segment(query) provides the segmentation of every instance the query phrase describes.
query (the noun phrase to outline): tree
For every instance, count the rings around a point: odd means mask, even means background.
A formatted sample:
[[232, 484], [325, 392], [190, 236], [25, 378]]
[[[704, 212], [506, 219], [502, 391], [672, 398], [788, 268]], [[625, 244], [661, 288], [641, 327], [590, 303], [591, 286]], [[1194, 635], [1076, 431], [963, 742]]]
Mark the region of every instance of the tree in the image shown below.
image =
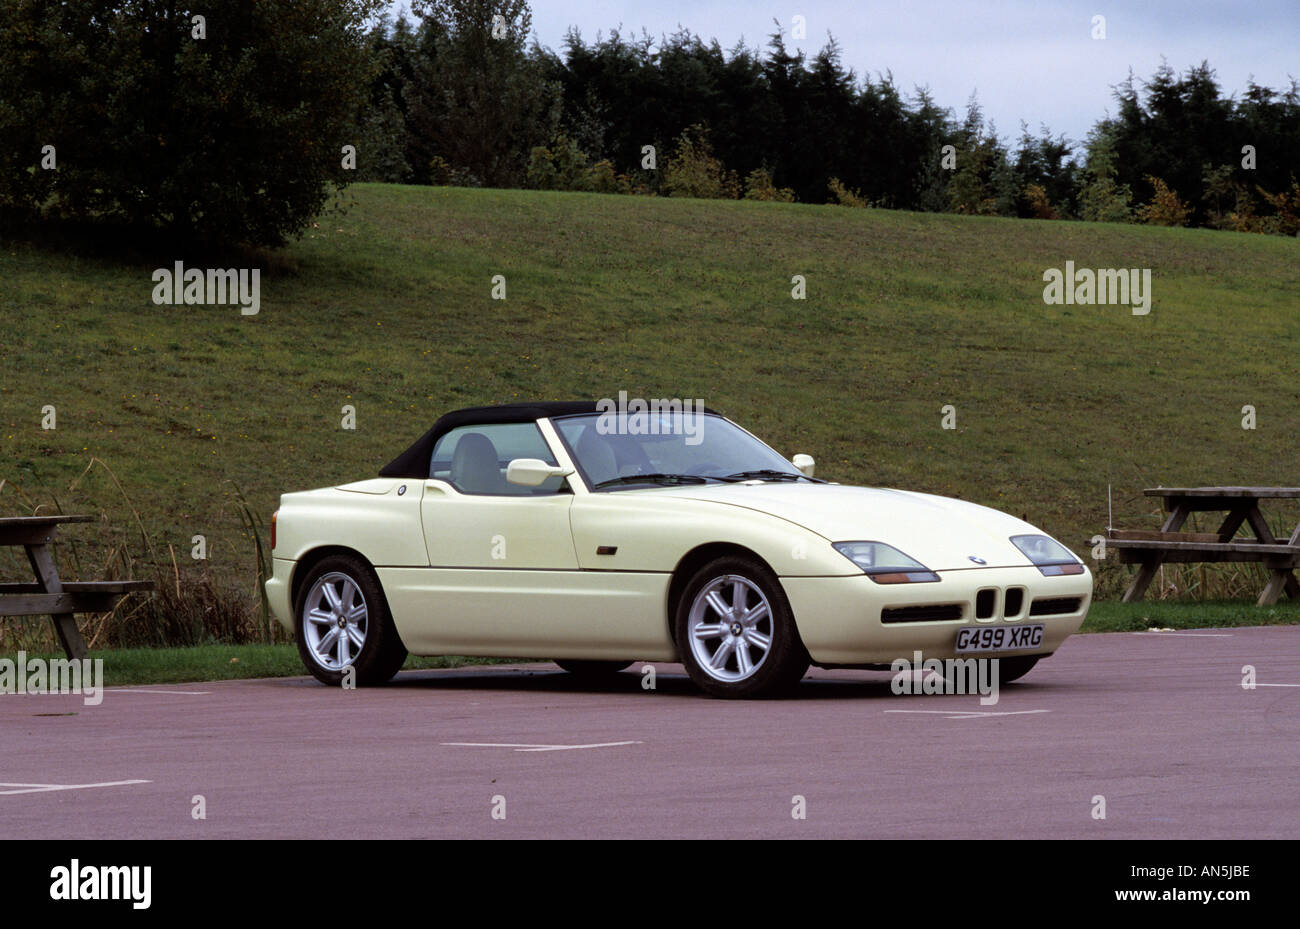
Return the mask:
[[997, 138], [995, 129], [990, 125], [986, 132], [982, 111], [973, 93], [968, 103], [966, 118], [961, 127], [957, 149], [957, 167], [949, 186], [950, 208], [953, 212], [986, 215], [1014, 215], [1016, 197], [1019, 191], [1009, 164], [1006, 151]]
[[[936, 104], [927, 88], [918, 88], [915, 92], [914, 104], [906, 111], [907, 132], [903, 135], [917, 155], [915, 159], [918, 169], [911, 183], [911, 197], [889, 204], [906, 208], [910, 206], [928, 212], [941, 212], [948, 209], [951, 195], [949, 189], [953, 171], [945, 167], [944, 147], [952, 145], [954, 158], [956, 147], [961, 141], [954, 127], [951, 111]], [[890, 138], [892, 145], [898, 144], [895, 138]]]
[[1203, 200], [1208, 225], [1217, 229], [1232, 228], [1232, 222], [1229, 217], [1241, 201], [1246, 192], [1244, 187], [1233, 180], [1233, 167], [1229, 165], [1214, 166], [1207, 164], [1203, 166], [1202, 182], [1203, 186]]
[[1132, 196], [1129, 185], [1116, 182], [1115, 125], [1107, 120], [1096, 125], [1089, 136], [1087, 160], [1083, 173], [1084, 181], [1079, 196], [1079, 216], [1084, 220], [1102, 222], [1129, 222], [1132, 218]]
[[427, 153], [482, 184], [497, 187], [519, 187], [525, 180], [530, 150], [545, 145], [558, 131], [561, 109], [560, 87], [546, 80], [540, 56], [528, 54], [527, 39], [532, 21], [526, 0], [414, 0], [411, 11], [422, 18], [415, 71], [407, 96], [412, 124]]
[[1074, 215], [1079, 188], [1078, 165], [1069, 157], [1073, 147], [1063, 136], [1053, 136], [1044, 125], [1038, 137], [1031, 136], [1026, 126], [1022, 123], [1020, 142], [1014, 158], [1013, 170], [1018, 180], [1020, 195], [1017, 202], [1018, 214], [1023, 217], [1056, 218], [1063, 214]]
[[[210, 0], [193, 16], [187, 4], [161, 4], [147, 0], [8, 0], [0, 6], [0, 210], [27, 215], [57, 215], [124, 225], [137, 230], [163, 229], [173, 238], [276, 246], [303, 229], [353, 176], [343, 165], [343, 145], [358, 143], [357, 119], [370, 69], [363, 28], [381, 0]], [[39, 166], [45, 146], [53, 146], [54, 169]]]
[[[417, 177], [410, 160], [410, 136], [404, 91], [411, 78], [417, 40], [404, 14], [391, 24], [386, 14], [381, 16], [367, 36], [367, 48], [373, 59], [374, 77], [370, 84], [369, 98], [361, 116], [361, 142], [358, 146], [358, 178], [365, 181], [399, 183], [409, 182]], [[419, 179], [427, 181], [422, 172]]]
[[[1213, 71], [1205, 61], [1180, 76], [1166, 63], [1162, 63], [1150, 80], [1142, 84], [1142, 94], [1135, 89], [1132, 75], [1116, 91], [1120, 111], [1111, 124], [1117, 184], [1128, 186], [1140, 200], [1150, 200], [1156, 193], [1150, 178], [1159, 176], [1176, 195], [1185, 201], [1194, 197], [1202, 190], [1202, 165], [1222, 163], [1232, 156], [1234, 142], [1238, 135], [1232, 100], [1222, 97]], [[1196, 225], [1204, 224], [1206, 216], [1198, 206], [1189, 215]]]

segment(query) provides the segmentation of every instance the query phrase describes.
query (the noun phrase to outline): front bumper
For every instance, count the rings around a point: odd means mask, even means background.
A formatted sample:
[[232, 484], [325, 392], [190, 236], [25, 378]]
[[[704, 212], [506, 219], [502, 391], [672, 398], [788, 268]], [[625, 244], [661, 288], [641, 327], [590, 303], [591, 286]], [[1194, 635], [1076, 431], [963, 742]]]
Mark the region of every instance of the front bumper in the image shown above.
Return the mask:
[[[780, 580], [789, 600], [801, 637], [814, 663], [825, 665], [888, 665], [898, 658], [912, 659], [918, 650], [924, 659], [956, 657], [955, 640], [960, 627], [1042, 623], [1045, 627], [1040, 647], [990, 654], [982, 656], [1049, 655], [1084, 623], [1092, 596], [1092, 575], [1086, 570], [1081, 575], [1044, 577], [1035, 566], [939, 571], [939, 582], [891, 585], [878, 584], [865, 575], [834, 577], [784, 577]], [[959, 618], [916, 621], [882, 622], [882, 610], [928, 606], [961, 606]], [[976, 599], [980, 590], [994, 589], [992, 617], [976, 619]], [[1007, 616], [1008, 590], [1022, 589], [1020, 612]], [[1067, 612], [1035, 614], [1035, 601], [1040, 601], [1037, 609], [1069, 607], [1076, 597], [1079, 603]]]

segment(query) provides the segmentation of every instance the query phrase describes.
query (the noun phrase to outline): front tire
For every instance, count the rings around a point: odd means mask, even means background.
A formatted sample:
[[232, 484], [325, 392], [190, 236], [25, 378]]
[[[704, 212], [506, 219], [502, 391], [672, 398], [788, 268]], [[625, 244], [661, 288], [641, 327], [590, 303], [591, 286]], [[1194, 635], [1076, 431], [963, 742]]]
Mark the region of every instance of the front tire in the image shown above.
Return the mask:
[[722, 698], [758, 698], [776, 696], [792, 688], [803, 677], [811, 661], [798, 633], [792, 610], [777, 578], [765, 565], [753, 558], [738, 555], [721, 557], [703, 566], [689, 581], [677, 605], [674, 629], [678, 652], [689, 676], [705, 693]]
[[298, 649], [305, 666], [322, 683], [339, 687], [347, 677], [358, 686], [382, 684], [391, 679], [403, 665], [407, 654], [394, 625], [380, 583], [369, 565], [355, 556], [337, 555], [325, 558], [314, 566], [303, 583], [295, 607], [295, 625]]

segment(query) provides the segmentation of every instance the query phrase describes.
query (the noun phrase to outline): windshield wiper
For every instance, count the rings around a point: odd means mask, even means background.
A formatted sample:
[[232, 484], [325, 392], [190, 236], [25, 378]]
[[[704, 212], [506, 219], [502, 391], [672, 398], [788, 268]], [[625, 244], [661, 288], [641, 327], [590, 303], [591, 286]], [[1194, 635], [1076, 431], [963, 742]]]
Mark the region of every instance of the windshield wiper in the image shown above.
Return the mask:
[[665, 473], [648, 473], [650, 474], [630, 475], [604, 480], [592, 485], [596, 488], [620, 484], [654, 483], [677, 484], [700, 484], [707, 483], [710, 478], [697, 475]]
[[787, 472], [770, 469], [758, 469], [738, 472], [726, 476], [721, 479], [736, 481], [753, 479], [772, 480], [797, 480], [801, 479], [814, 480], [799, 472]]

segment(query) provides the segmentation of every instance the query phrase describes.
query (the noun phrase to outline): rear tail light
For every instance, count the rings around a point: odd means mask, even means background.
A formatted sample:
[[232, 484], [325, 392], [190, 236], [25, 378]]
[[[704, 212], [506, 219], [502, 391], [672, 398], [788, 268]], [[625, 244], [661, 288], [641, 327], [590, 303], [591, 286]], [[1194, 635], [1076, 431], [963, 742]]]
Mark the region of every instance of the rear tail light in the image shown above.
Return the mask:
[[270, 538], [272, 551], [274, 551], [276, 544], [276, 533], [278, 514], [278, 510], [275, 510], [272, 515], [270, 525]]

